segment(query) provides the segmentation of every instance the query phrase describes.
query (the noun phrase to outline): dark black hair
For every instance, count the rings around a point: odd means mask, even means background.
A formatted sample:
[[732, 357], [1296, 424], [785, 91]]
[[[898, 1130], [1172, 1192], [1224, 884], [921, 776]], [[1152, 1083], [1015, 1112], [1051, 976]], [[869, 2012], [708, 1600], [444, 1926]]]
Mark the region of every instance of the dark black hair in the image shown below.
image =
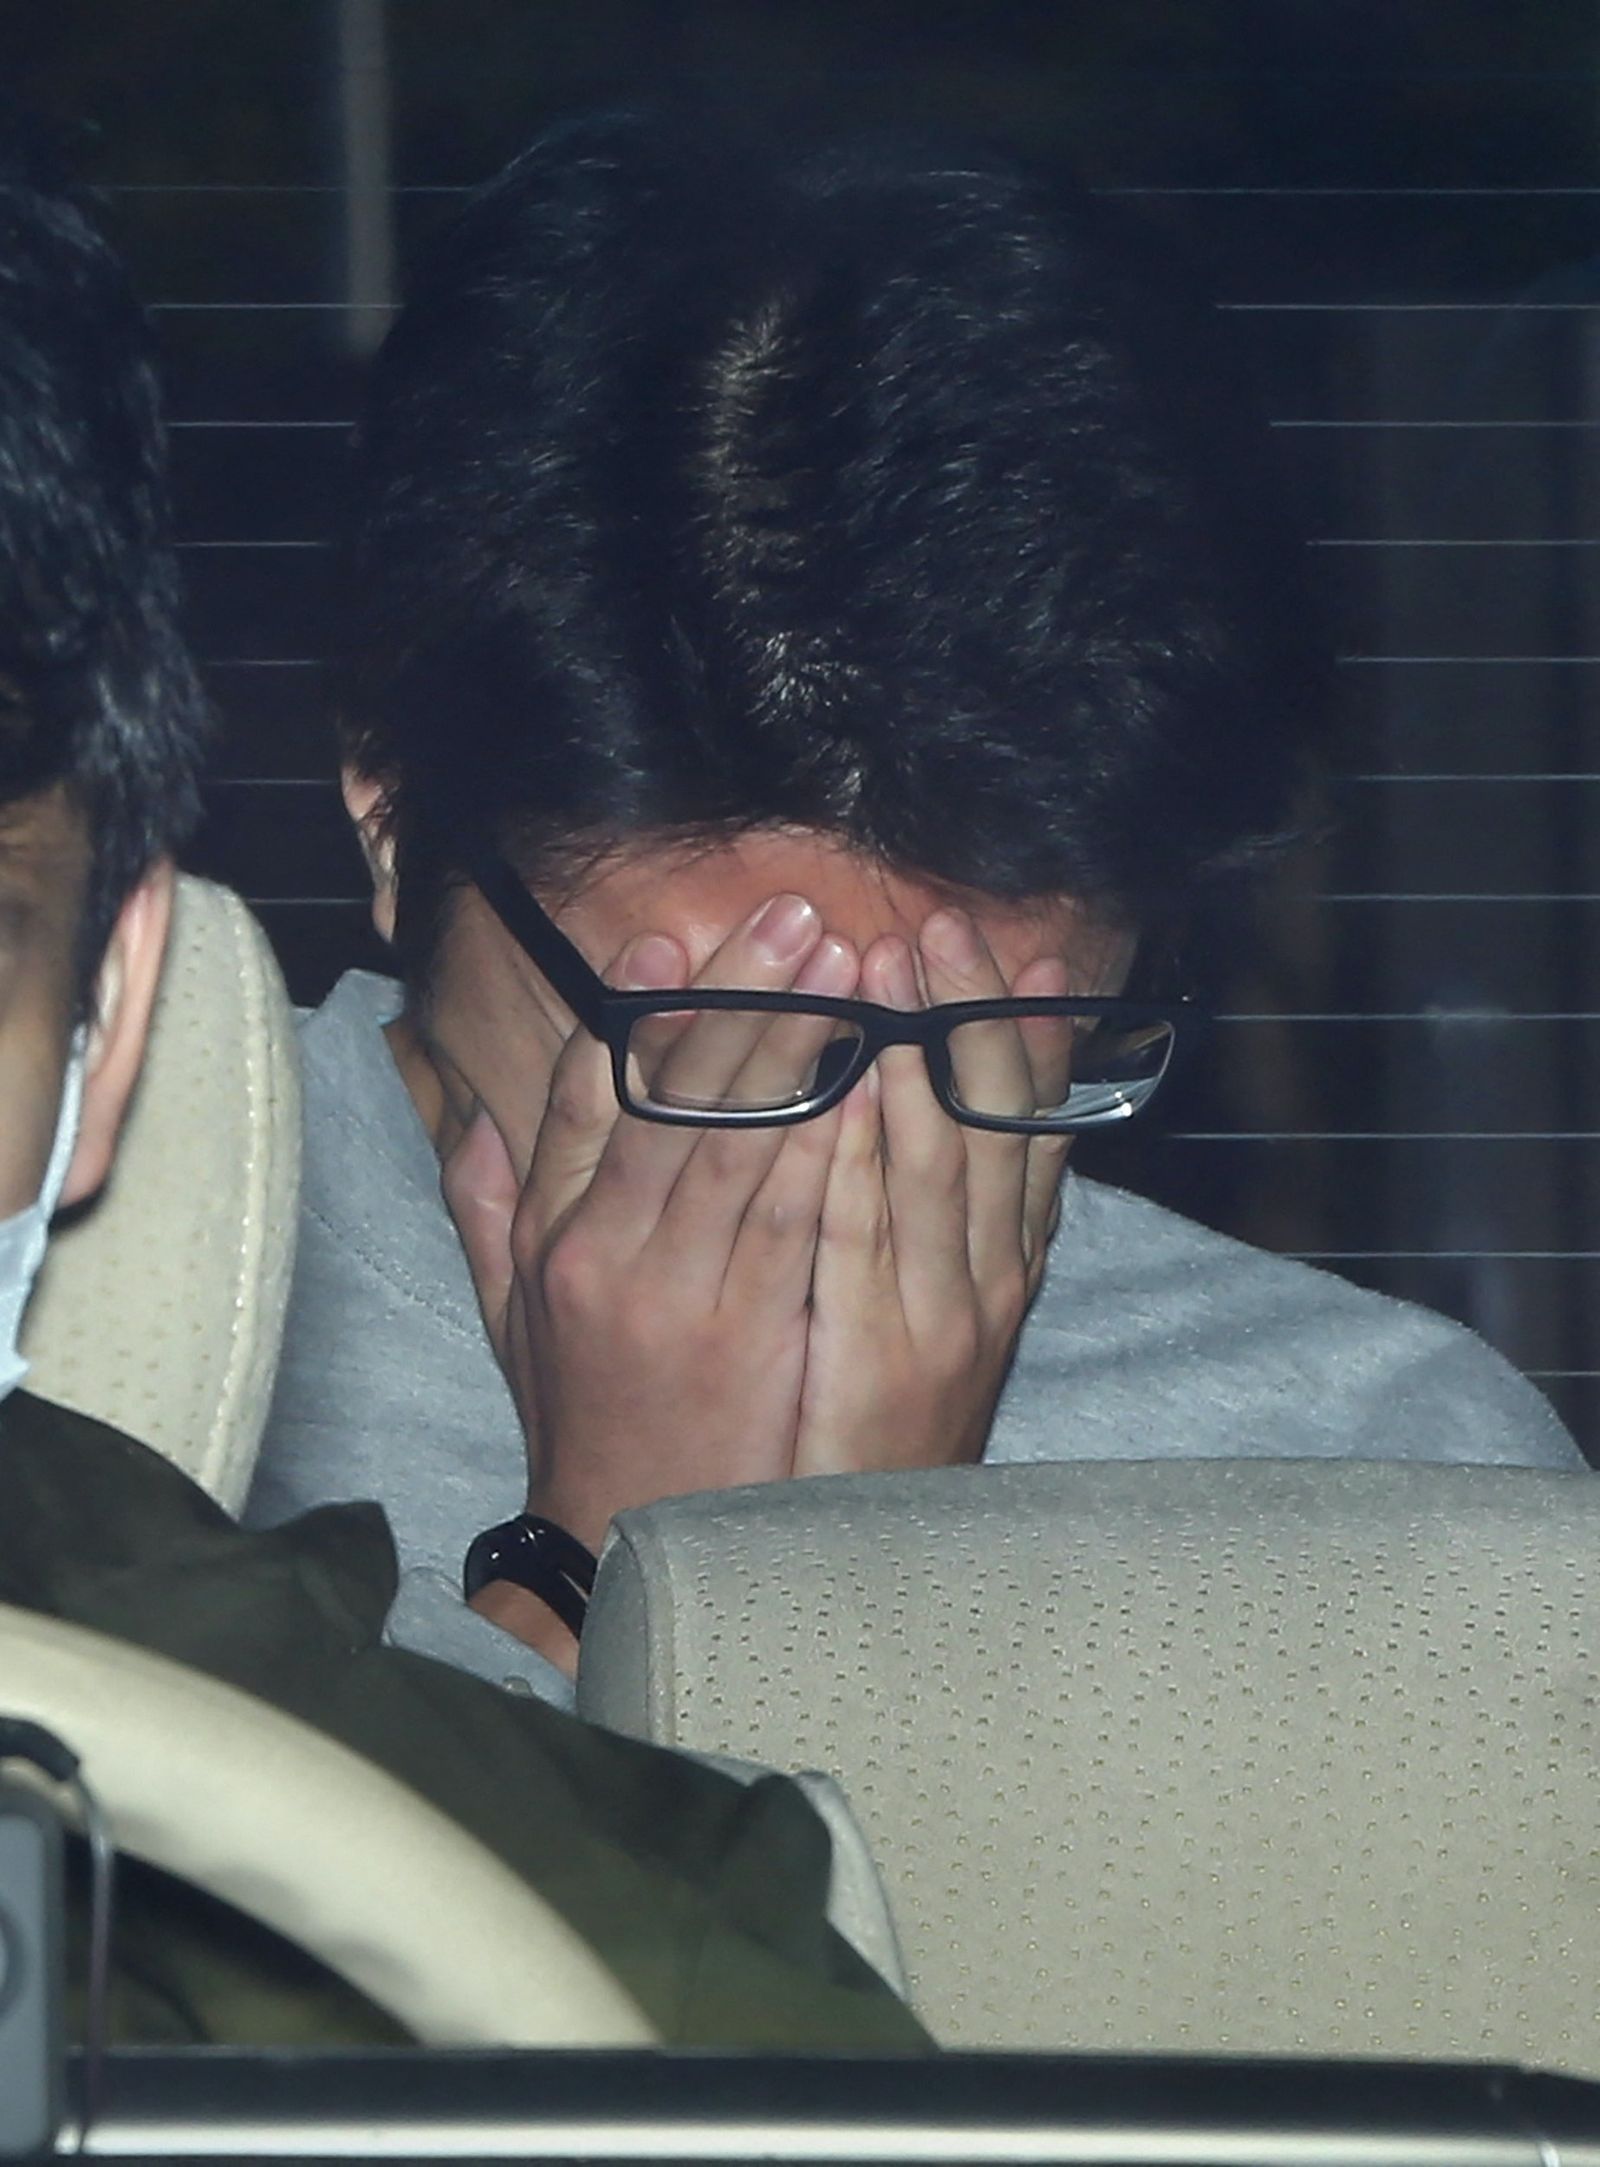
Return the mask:
[[62, 785], [85, 817], [92, 857], [80, 957], [92, 969], [123, 898], [152, 860], [185, 837], [197, 812], [196, 765], [208, 718], [205, 701], [178, 629], [176, 568], [168, 539], [164, 444], [147, 329], [120, 265], [48, 151], [13, 116], [0, 117], [0, 807]]
[[534, 879], [562, 855], [648, 834], [708, 837], [778, 824], [817, 828], [903, 871], [1011, 900], [1067, 892], [1135, 924], [1164, 920], [1277, 843], [1319, 714], [1318, 667], [1264, 453], [1215, 360], [1215, 312], [1199, 307], [1168, 257], [1070, 182], [996, 154], [884, 139], [797, 150], [740, 146], [665, 118], [594, 115], [553, 130], [471, 200], [433, 255], [378, 359], [358, 443], [342, 710], [350, 755], [387, 788], [400, 880], [399, 948], [408, 976], [423, 970], [462, 829], [496, 834]]

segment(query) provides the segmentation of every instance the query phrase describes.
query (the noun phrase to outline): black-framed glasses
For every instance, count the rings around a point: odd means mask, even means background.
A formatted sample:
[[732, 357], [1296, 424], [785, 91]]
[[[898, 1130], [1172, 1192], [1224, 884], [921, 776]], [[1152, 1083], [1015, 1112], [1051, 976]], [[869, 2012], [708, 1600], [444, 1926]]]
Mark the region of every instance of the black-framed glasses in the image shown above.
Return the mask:
[[1076, 1133], [1116, 1125], [1143, 1110], [1193, 1036], [1198, 1014], [1190, 1002], [1156, 1003], [1097, 996], [981, 999], [905, 1011], [862, 1000], [751, 989], [617, 990], [606, 984], [498, 853], [473, 852], [466, 868], [488, 904], [586, 1030], [608, 1048], [619, 1105], [642, 1120], [693, 1126], [778, 1126], [812, 1119], [838, 1104], [887, 1046], [921, 1047], [933, 1090], [946, 1112], [963, 1125], [1013, 1134]]

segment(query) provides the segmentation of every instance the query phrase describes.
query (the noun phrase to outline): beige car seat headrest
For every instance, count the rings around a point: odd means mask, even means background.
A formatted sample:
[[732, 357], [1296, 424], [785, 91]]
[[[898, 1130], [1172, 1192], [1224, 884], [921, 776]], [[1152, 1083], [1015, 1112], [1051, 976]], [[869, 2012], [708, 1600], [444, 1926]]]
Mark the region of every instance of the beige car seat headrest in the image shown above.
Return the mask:
[[946, 2046], [1508, 2058], [1600, 2076], [1600, 1859], [1595, 1806], [1600, 1753], [1600, 1485], [1593, 1476], [1458, 1464], [1170, 1461], [1001, 1467], [803, 1481], [671, 1500], [620, 1516], [584, 1629], [579, 1712], [660, 1744], [744, 1753], [780, 1768], [825, 1768], [842, 1782], [886, 1880], [917, 2011]]
[[[430, 2045], [648, 2045], [656, 2036], [636, 2004], [587, 1945], [525, 1882], [477, 1840], [384, 1770], [265, 1702], [129, 1644], [32, 1613], [0, 1606], [0, 1702], [7, 1714], [34, 1718], [72, 1743], [121, 1847], [222, 1897], [323, 1960]], [[264, 933], [236, 895], [189, 877], [182, 879], [145, 1068], [107, 1189], [75, 1222], [55, 1230], [24, 1334], [31, 1390], [136, 1434], [234, 1510], [244, 1501], [269, 1403], [291, 1274], [300, 1159], [300, 1099], [293, 1015]]]
[[133, 1102], [113, 1172], [102, 1196], [56, 1230], [25, 1323], [21, 1347], [31, 1364], [28, 1389], [134, 1434], [173, 1461], [231, 1511], [242, 1506], [270, 1402], [292, 1267], [300, 1166], [300, 1093], [294, 1021], [275, 960], [261, 928], [237, 895], [187, 875], [178, 882], [173, 932], [155, 1010], [146, 1067]]

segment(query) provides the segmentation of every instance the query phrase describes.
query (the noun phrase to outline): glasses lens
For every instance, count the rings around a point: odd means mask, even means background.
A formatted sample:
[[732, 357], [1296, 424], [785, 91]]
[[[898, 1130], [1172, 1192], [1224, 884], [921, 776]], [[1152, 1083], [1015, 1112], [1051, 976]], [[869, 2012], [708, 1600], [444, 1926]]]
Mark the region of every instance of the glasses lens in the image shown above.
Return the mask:
[[1034, 1126], [1076, 1129], [1110, 1124], [1136, 1114], [1154, 1094], [1170, 1063], [1176, 1034], [1172, 1023], [1151, 1017], [1017, 1011], [998, 1018], [955, 1025], [948, 1035], [953, 1094], [965, 1112]]
[[686, 1009], [652, 1013], [636, 1018], [629, 1034], [626, 1071], [629, 1103], [635, 1108], [714, 1120], [720, 1115], [745, 1118], [792, 1113], [834, 1092], [859, 1059], [862, 1033], [852, 1022], [804, 1010], [778, 1012]]

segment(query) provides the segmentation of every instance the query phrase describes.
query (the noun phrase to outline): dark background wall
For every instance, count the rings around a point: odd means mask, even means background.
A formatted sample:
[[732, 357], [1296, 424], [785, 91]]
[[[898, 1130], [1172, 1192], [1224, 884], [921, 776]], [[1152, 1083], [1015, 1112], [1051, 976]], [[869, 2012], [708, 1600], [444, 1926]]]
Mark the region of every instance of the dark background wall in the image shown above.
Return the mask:
[[260, 909], [299, 997], [313, 1000], [350, 960], [373, 961], [357, 861], [343, 834], [315, 662], [328, 640], [325, 549], [359, 369], [388, 316], [417, 237], [555, 111], [685, 79], [743, 109], [950, 125], [1073, 156], [1089, 179], [1186, 236], [1257, 365], [1339, 641], [1344, 738], [1331, 832], [1270, 899], [1263, 943], [1203, 974], [1224, 1018], [1163, 1129], [1084, 1160], [1218, 1225], [1446, 1309], [1482, 1330], [1536, 1378], [1600, 1459], [1600, 833], [1595, 694], [1600, 680], [1600, 154], [1600, 7], [1533, 0], [1125, 0], [1116, 9], [1038, 0], [194, 0], [13, 0], [0, 13], [0, 82], [90, 130], [84, 156], [158, 320], [166, 353], [179, 510], [196, 637], [227, 725], [196, 863], [239, 886]]

